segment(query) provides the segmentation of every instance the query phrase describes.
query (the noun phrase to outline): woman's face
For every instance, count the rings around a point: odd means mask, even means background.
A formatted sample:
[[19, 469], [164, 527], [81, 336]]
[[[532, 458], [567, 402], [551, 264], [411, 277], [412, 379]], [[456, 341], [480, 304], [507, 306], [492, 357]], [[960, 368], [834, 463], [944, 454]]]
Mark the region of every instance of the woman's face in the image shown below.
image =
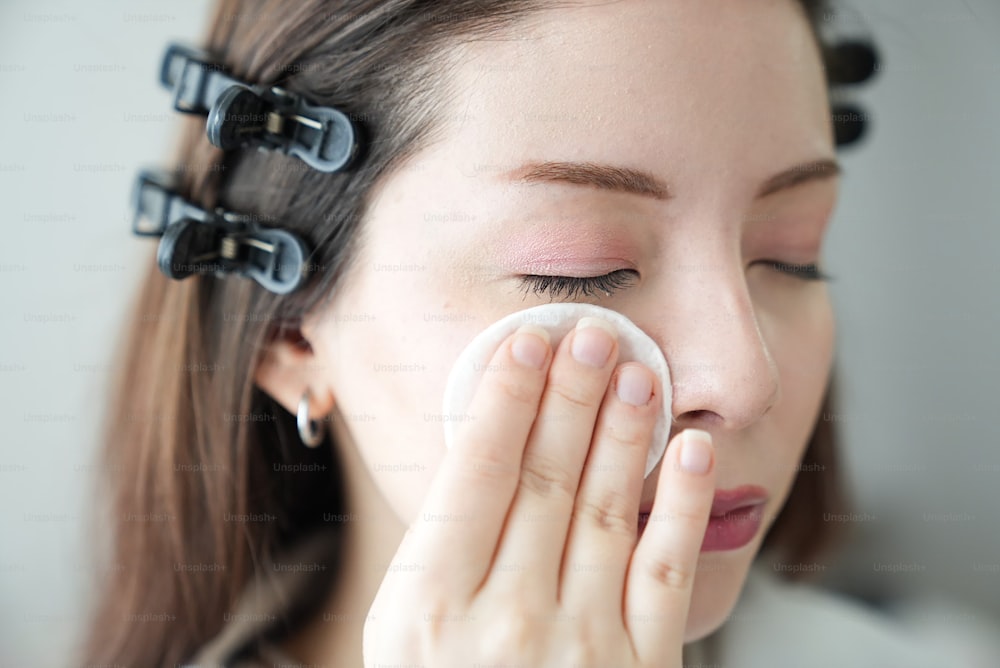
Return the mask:
[[[659, 343], [672, 369], [674, 433], [688, 426], [710, 430], [716, 442], [718, 489], [757, 484], [769, 493], [762, 531], [745, 548], [702, 553], [686, 634], [692, 641], [719, 627], [735, 602], [764, 532], [784, 502], [816, 419], [832, 362], [834, 324], [826, 285], [767, 265], [767, 260], [802, 266], [820, 260], [823, 235], [836, 200], [836, 177], [820, 162], [834, 157], [823, 71], [806, 18], [792, 0], [739, 3], [634, 0], [543, 11], [500, 38], [469, 43], [455, 52], [454, 99], [447, 104], [440, 139], [384, 181], [372, 200], [358, 261], [329, 308], [304, 327], [346, 425], [339, 447], [355, 449], [388, 505], [406, 525], [414, 519], [444, 451], [443, 422], [441, 403], [447, 374], [462, 348], [482, 329], [508, 313], [553, 300], [588, 301], [623, 313]], [[600, 276], [623, 268], [635, 271], [609, 295], [536, 294], [523, 289], [522, 275]], [[646, 480], [640, 498], [651, 502], [659, 469]], [[624, 178], [622, 169], [645, 175]]]

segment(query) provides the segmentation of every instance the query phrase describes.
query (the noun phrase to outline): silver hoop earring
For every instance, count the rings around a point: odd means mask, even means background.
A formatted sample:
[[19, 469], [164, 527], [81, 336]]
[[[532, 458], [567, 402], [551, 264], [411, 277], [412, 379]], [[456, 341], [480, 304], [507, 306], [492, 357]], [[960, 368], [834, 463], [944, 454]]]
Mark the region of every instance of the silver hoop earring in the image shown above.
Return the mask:
[[298, 405], [297, 418], [297, 425], [300, 438], [306, 447], [315, 448], [323, 441], [323, 430], [322, 425], [309, 418], [309, 403], [310, 393], [307, 388]]

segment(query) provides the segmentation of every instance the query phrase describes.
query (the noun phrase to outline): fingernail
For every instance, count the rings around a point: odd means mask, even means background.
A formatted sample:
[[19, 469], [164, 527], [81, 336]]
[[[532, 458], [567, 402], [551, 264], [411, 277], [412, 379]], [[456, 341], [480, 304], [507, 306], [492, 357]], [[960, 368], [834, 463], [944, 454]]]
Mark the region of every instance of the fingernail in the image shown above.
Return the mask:
[[645, 406], [652, 394], [653, 384], [651, 374], [638, 366], [631, 365], [623, 368], [618, 372], [616, 383], [616, 391], [619, 398], [622, 402], [635, 406]]
[[511, 345], [511, 352], [515, 360], [522, 365], [537, 369], [542, 367], [547, 357], [550, 339], [549, 333], [545, 329], [531, 325], [522, 325], [515, 333], [515, 337]]
[[589, 316], [580, 319], [576, 325], [571, 348], [571, 353], [576, 360], [593, 367], [602, 368], [608, 361], [617, 336], [617, 331], [608, 321], [599, 318]]
[[712, 438], [709, 432], [698, 429], [687, 429], [684, 433], [680, 461], [680, 465], [685, 471], [695, 474], [704, 474], [708, 472], [712, 463]]

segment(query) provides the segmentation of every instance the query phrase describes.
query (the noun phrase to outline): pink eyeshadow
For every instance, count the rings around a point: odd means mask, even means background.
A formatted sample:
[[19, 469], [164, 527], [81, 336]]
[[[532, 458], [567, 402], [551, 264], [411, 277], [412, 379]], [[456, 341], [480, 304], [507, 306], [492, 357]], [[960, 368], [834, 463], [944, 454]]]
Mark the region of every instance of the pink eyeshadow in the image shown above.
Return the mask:
[[635, 254], [633, 246], [613, 237], [606, 230], [593, 230], [563, 229], [537, 229], [519, 233], [512, 233], [495, 243], [495, 257], [498, 265], [505, 270], [523, 273], [553, 273], [555, 269], [562, 273], [596, 274], [633, 266]]

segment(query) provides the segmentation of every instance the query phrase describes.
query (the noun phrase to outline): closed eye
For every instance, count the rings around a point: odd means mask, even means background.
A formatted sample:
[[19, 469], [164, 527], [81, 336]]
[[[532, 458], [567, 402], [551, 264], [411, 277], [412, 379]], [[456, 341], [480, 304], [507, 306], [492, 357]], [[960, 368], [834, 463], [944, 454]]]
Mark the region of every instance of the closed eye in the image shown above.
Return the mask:
[[759, 260], [758, 262], [765, 264], [781, 272], [806, 281], [833, 281], [833, 277], [821, 271], [816, 263], [806, 264], [799, 264], [787, 263], [775, 260]]
[[552, 299], [562, 297], [566, 299], [572, 299], [582, 297], [596, 297], [602, 294], [609, 297], [615, 292], [633, 285], [639, 273], [631, 269], [620, 269], [601, 276], [589, 277], [578, 277], [535, 275], [526, 275], [521, 277], [521, 288], [526, 298], [529, 291], [536, 295], [549, 294]]

